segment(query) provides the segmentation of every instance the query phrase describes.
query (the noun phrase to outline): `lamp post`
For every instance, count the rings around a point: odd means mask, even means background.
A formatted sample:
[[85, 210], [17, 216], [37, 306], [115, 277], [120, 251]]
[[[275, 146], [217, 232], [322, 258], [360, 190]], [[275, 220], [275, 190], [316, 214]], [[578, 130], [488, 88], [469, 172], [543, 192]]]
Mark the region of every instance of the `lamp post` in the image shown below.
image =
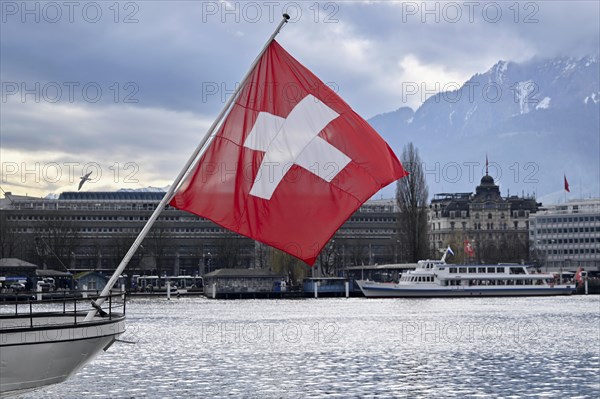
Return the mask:
[[207, 252], [204, 256], [204, 268], [206, 273], [210, 273], [211, 271], [212, 260], [212, 256], [210, 252]]

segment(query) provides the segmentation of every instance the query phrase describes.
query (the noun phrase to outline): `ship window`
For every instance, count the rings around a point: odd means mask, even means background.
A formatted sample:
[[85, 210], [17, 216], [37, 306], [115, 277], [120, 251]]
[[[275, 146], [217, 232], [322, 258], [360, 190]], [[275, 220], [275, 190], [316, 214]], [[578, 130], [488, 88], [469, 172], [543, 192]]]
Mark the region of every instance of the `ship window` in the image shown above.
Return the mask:
[[486, 272], [486, 268], [484, 267], [479, 267], [478, 269], [478, 273], [484, 273]]
[[496, 270], [497, 273], [504, 273], [504, 267], [497, 267]]
[[450, 267], [449, 270], [450, 273], [457, 273], [457, 268], [453, 267]]
[[438, 269], [441, 271], [444, 271], [446, 269], [442, 267]]
[[488, 267], [487, 270], [488, 273], [495, 273], [495, 268], [493, 267]]
[[466, 267], [463, 267], [459, 268], [459, 273], [467, 273], [467, 269]]
[[476, 268], [472, 267], [469, 267], [468, 269], [468, 273], [476, 273]]

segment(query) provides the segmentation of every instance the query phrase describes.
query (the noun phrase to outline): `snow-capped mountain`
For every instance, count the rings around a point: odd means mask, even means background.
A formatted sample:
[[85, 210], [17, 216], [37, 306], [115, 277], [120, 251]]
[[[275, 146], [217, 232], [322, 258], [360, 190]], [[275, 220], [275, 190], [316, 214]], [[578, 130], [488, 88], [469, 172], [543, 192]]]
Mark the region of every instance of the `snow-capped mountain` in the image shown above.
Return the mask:
[[466, 192], [474, 190], [484, 172], [487, 152], [490, 164], [490, 173], [500, 185], [504, 196], [509, 190], [514, 194], [535, 194], [538, 198], [562, 191], [563, 173], [570, 179], [571, 191], [569, 198], [599, 196], [600, 180], [600, 69], [598, 55], [578, 58], [535, 59], [523, 64], [500, 61], [486, 72], [472, 76], [459, 90], [439, 93], [429, 98], [415, 111], [407, 107], [373, 117], [369, 121], [400, 156], [403, 145], [411, 141], [417, 146], [423, 159], [431, 195], [440, 192]]

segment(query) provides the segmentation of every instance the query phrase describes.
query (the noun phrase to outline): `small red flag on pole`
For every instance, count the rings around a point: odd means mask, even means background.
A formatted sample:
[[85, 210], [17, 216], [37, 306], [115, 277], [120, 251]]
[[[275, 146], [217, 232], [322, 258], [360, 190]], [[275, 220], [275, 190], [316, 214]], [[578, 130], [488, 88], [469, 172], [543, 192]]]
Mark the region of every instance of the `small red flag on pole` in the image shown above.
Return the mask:
[[570, 192], [569, 185], [565, 174], [564, 177], [564, 189], [566, 192]]

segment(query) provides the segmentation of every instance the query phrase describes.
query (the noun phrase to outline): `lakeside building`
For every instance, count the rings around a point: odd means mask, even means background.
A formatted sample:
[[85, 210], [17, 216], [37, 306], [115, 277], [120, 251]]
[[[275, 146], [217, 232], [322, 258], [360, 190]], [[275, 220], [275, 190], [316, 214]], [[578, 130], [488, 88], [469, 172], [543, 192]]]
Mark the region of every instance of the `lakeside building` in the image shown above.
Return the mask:
[[454, 258], [457, 263], [479, 263], [520, 262], [529, 259], [529, 216], [537, 212], [540, 205], [533, 197], [501, 196], [499, 187], [487, 173], [481, 180], [474, 193], [446, 193], [436, 194], [431, 202], [428, 213], [428, 235], [431, 253], [439, 253], [449, 245], [456, 254]]
[[237, 298], [259, 298], [280, 297], [282, 292], [285, 292], [287, 288], [285, 283], [287, 276], [262, 269], [219, 269], [204, 275], [204, 285], [205, 293], [208, 298], [232, 299]]
[[0, 290], [3, 288], [7, 288], [14, 283], [20, 283], [24, 284], [27, 290], [31, 290], [35, 287], [36, 281], [36, 275], [37, 265], [15, 258], [0, 258]]
[[600, 271], [600, 198], [583, 200], [573, 200], [566, 203], [546, 206], [542, 208], [535, 214], [530, 215], [530, 233], [532, 248], [532, 255], [537, 257], [547, 266], [548, 270], [559, 271], [560, 269], [567, 270], [575, 270], [580, 266], [589, 271]]
[[[17, 257], [39, 265], [41, 269], [69, 270], [73, 272], [96, 270], [112, 272], [116, 267], [164, 195], [164, 192], [119, 191], [115, 192], [64, 192], [57, 198], [37, 198], [6, 193], [5, 198], [0, 200], [1, 257]], [[255, 241], [222, 228], [210, 220], [167, 206], [129, 264], [128, 269], [132, 274], [188, 275], [202, 275], [220, 268], [268, 268], [269, 256]], [[397, 210], [394, 199], [368, 201], [340, 228], [326, 249], [335, 255], [336, 266], [384, 263], [391, 263], [401, 258], [401, 244], [397, 238]]]

